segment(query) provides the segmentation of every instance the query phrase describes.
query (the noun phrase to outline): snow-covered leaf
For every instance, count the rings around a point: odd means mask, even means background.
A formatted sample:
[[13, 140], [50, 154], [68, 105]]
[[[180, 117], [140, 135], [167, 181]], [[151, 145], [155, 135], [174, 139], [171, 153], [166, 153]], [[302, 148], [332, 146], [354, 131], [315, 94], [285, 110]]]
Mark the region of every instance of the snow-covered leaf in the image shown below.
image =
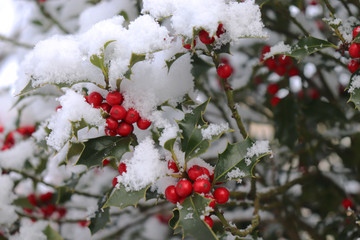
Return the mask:
[[170, 71], [170, 68], [175, 61], [179, 58], [185, 54], [186, 54], [185, 52], [182, 52], [175, 54], [172, 58], [166, 61], [166, 66], [167, 64], [168, 71]]
[[95, 217], [94, 215], [90, 220], [90, 223], [89, 228], [91, 232], [91, 234], [93, 234], [100, 230], [104, 228], [107, 223], [110, 222], [110, 208], [107, 208], [103, 209], [102, 206], [106, 203], [107, 199], [107, 194], [98, 200], [98, 208], [95, 213]]
[[[130, 145], [133, 140], [131, 137], [120, 137], [104, 136], [97, 138], [91, 139], [86, 142], [82, 143], [84, 147], [80, 154], [78, 161], [76, 163], [77, 165], [81, 164], [85, 165], [89, 168], [93, 166], [100, 165], [105, 158], [112, 157], [120, 160], [123, 154], [130, 151]], [[70, 146], [69, 153], [70, 151], [72, 156], [73, 149]], [[77, 151], [79, 151], [79, 145], [75, 145]]]
[[43, 232], [47, 238], [47, 240], [63, 240], [63, 239], [60, 234], [49, 225], [44, 229], [44, 231]]
[[183, 238], [189, 236], [193, 237], [198, 240], [205, 240], [218, 239], [216, 235], [212, 230], [202, 219], [209, 211], [208, 208], [209, 204], [212, 200], [204, 197], [198, 194], [193, 195], [195, 196], [188, 197], [183, 201], [182, 207], [177, 208], [174, 212], [174, 217], [169, 221], [170, 226], [176, 230], [178, 228], [182, 228]]
[[[252, 176], [252, 170], [259, 161], [261, 157], [270, 154], [265, 144], [257, 145], [262, 148], [256, 149], [257, 144], [249, 138], [247, 138], [240, 142], [233, 144], [229, 144], [223, 153], [219, 154], [218, 161], [215, 167], [214, 174], [214, 182], [222, 182], [226, 181], [239, 179], [248, 176]], [[253, 148], [254, 152], [249, 150]]]
[[300, 39], [296, 45], [292, 47], [290, 53], [284, 53], [284, 54], [298, 59], [301, 60], [307, 56], [311, 54], [326, 48], [332, 47], [333, 48], [337, 48], [337, 46], [327, 41], [320, 39], [312, 37], [306, 37], [308, 38], [304, 38]]
[[122, 209], [128, 206], [137, 206], [138, 202], [142, 199], [146, 197], [146, 192], [150, 186], [148, 186], [138, 191], [126, 191], [125, 186], [124, 186], [120, 184], [120, 188], [115, 188], [111, 194], [107, 201], [104, 205], [103, 208], [109, 207], [111, 206], [118, 207]]
[[130, 78], [132, 73], [131, 67], [132, 68], [137, 62], [144, 61], [146, 59], [146, 55], [144, 54], [140, 54], [132, 53], [129, 65], [129, 69], [128, 70], [125, 74], [124, 76], [128, 79], [132, 79]]
[[87, 128], [88, 130], [92, 128], [98, 128], [98, 126], [97, 125], [93, 125], [89, 124], [82, 118], [80, 121], [72, 122], [71, 123], [72, 128], [72, 132], [77, 139], [78, 137], [78, 131], [84, 128]]

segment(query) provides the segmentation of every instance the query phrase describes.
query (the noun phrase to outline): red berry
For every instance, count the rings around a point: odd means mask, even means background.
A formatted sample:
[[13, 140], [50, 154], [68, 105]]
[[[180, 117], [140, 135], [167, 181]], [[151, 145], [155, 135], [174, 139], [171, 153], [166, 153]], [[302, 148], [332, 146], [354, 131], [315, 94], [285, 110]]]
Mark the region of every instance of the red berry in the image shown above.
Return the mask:
[[109, 164], [111, 162], [107, 159], [104, 159], [103, 162], [103, 166], [105, 166]]
[[44, 194], [42, 194], [39, 196], [40, 200], [44, 203], [49, 202], [52, 198], [53, 194], [52, 192], [48, 192]]
[[212, 218], [209, 216], [205, 216], [204, 221], [205, 222], [211, 227], [209, 228], [212, 228], [214, 223], [213, 222]]
[[217, 73], [220, 78], [225, 79], [229, 77], [232, 73], [232, 69], [230, 65], [226, 64], [220, 64], [217, 69]]
[[292, 60], [291, 57], [284, 55], [279, 55], [279, 56], [278, 60], [279, 64], [287, 66], [292, 64]]
[[199, 177], [203, 175], [206, 175], [210, 177], [210, 173], [209, 173], [208, 169], [204, 168], [205, 167], [201, 167], [198, 165], [193, 165], [188, 171], [187, 173], [189, 178], [193, 181], [194, 181]]
[[269, 84], [267, 88], [267, 90], [270, 95], [274, 95], [278, 92], [279, 88], [278, 84], [274, 83], [270, 84]]
[[268, 58], [270, 59], [265, 60], [265, 64], [270, 71], [271, 71], [275, 69], [276, 69], [277, 65], [277, 63], [275, 59], [273, 58]]
[[106, 127], [111, 130], [115, 130], [117, 129], [119, 124], [118, 125], [118, 121], [111, 117], [110, 117], [106, 119]]
[[223, 204], [227, 202], [229, 198], [229, 192], [226, 188], [222, 187], [215, 189], [213, 196], [214, 194], [215, 201], [219, 204]]
[[278, 65], [275, 69], [274, 71], [280, 76], [281, 76], [285, 75], [286, 71], [286, 67], [283, 65]]
[[0, 133], [3, 133], [4, 129], [4, 127], [2, 126], [0, 126]]
[[185, 197], [189, 196], [192, 192], [192, 185], [190, 181], [186, 179], [183, 179], [179, 181], [176, 186], [176, 192], [179, 197]]
[[353, 208], [353, 203], [351, 199], [347, 198], [345, 198], [344, 200], [343, 198], [342, 205], [344, 208], [344, 209]]
[[225, 30], [222, 23], [221, 22], [218, 26], [216, 33], [216, 35], [219, 39], [221, 35], [227, 31]]
[[40, 208], [40, 210], [45, 218], [47, 218], [51, 216], [54, 212], [56, 209], [56, 207], [54, 205], [50, 204], [51, 205], [47, 205]]
[[127, 112], [125, 118], [124, 117], [125, 122], [129, 123], [130, 124], [137, 122], [139, 119], [139, 113], [135, 110], [132, 108], [130, 108]]
[[38, 205], [37, 200], [35, 194], [31, 194], [27, 196], [27, 198], [31, 205], [36, 206]]
[[107, 128], [105, 130], [105, 134], [108, 136], [116, 136], [117, 134], [116, 130], [111, 130]]
[[168, 169], [173, 171], [173, 173], [175, 173], [179, 172], [179, 170], [176, 164], [173, 160], [169, 160], [168, 163]]
[[101, 109], [105, 112], [109, 113], [111, 108], [111, 106], [107, 103], [102, 103], [100, 106]]
[[93, 105], [93, 107], [100, 107], [101, 104], [103, 100], [103, 98], [101, 94], [97, 92], [93, 92], [88, 96], [88, 100], [89, 104]]
[[25, 213], [29, 214], [29, 215], [33, 213], [33, 210], [28, 208], [23, 208], [23, 210]]
[[290, 77], [294, 76], [298, 76], [299, 75], [299, 71], [297, 67], [293, 67], [289, 69], [288, 72], [288, 76]]
[[315, 6], [318, 4], [316, 0], [312, 0], [312, 2], [311, 0], [309, 4]]
[[264, 55], [269, 52], [270, 52], [271, 48], [269, 45], [265, 45], [262, 50], [261, 52], [260, 61], [263, 61], [264, 59]]
[[118, 129], [116, 130], [119, 135], [124, 137], [130, 135], [133, 130], [133, 126], [125, 122], [121, 122], [119, 125]]
[[146, 129], [151, 125], [151, 121], [149, 121], [145, 119], [139, 118], [138, 122], [137, 120], [137, 125], [139, 129], [145, 130]]
[[124, 119], [126, 115], [126, 111], [124, 107], [120, 105], [116, 105], [112, 107], [110, 111], [110, 116], [114, 118], [116, 120], [120, 120]]
[[359, 58], [360, 56], [360, 44], [358, 43], [354, 43], [350, 45], [349, 49], [349, 53], [352, 58]]
[[112, 181], [113, 188], [114, 187], [117, 185], [118, 181], [117, 177], [114, 177]]
[[348, 68], [351, 73], [353, 73], [359, 68], [360, 64], [359, 60], [355, 59], [352, 59], [347, 65]]
[[198, 193], [205, 193], [205, 194], [209, 192], [211, 188], [211, 183], [206, 179], [200, 178], [198, 179], [194, 182], [193, 187], [194, 191]]
[[207, 45], [208, 44], [210, 44], [214, 42], [215, 40], [214, 36], [213, 38], [212, 36], [210, 39], [209, 34], [207, 31], [203, 30], [202, 29], [199, 33], [199, 38], [201, 42]]
[[209, 203], [209, 207], [214, 208], [215, 208], [215, 203], [216, 205], [215, 199], [212, 195], [208, 194], [204, 196], [209, 199], [214, 199]]
[[56, 210], [58, 213], [59, 214], [59, 218], [63, 218], [66, 214], [67, 212], [66, 208], [62, 207], [58, 207]]
[[[190, 48], [191, 50], [191, 44], [184, 44], [184, 39], [182, 40], [183, 42], [183, 46], [184, 48], [189, 50]], [[193, 39], [193, 47], [197, 46], [196, 45], [196, 41], [197, 40]]]
[[81, 220], [83, 221], [79, 221], [78, 224], [82, 227], [87, 227], [89, 225], [89, 221], [85, 220]]
[[278, 105], [279, 102], [280, 104], [281, 99], [278, 97], [275, 96], [271, 98], [270, 103], [272, 107], [274, 107]]
[[353, 38], [354, 40], [360, 31], [360, 26], [359, 26], [355, 28], [354, 27], [353, 34]]
[[115, 92], [109, 92], [106, 97], [106, 100], [108, 104], [112, 106], [116, 105], [120, 105], [123, 101], [123, 97], [121, 93], [117, 91], [113, 91]]
[[122, 163], [119, 164], [118, 169], [118, 170], [121, 176], [124, 172], [126, 173], [127, 172], [127, 168], [126, 164], [122, 162]]
[[176, 187], [173, 185], [169, 186], [168, 186], [165, 191], [165, 195], [166, 199], [172, 203], [176, 204], [179, 200], [179, 197], [176, 192]]

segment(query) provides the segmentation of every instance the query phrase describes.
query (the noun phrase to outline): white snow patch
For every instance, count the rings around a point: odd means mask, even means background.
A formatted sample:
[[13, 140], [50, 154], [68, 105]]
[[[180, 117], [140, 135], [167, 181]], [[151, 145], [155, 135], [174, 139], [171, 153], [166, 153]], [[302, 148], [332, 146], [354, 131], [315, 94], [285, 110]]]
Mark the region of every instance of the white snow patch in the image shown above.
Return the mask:
[[350, 93], [354, 93], [355, 89], [356, 89], [360, 88], [360, 76], [357, 76], [353, 77], [353, 78], [351, 82], [350, 87], [348, 91]]
[[201, 133], [204, 139], [211, 140], [213, 136], [216, 136], [230, 129], [228, 123], [222, 123], [220, 124], [212, 124], [208, 125], [208, 127], [204, 129], [201, 129]]

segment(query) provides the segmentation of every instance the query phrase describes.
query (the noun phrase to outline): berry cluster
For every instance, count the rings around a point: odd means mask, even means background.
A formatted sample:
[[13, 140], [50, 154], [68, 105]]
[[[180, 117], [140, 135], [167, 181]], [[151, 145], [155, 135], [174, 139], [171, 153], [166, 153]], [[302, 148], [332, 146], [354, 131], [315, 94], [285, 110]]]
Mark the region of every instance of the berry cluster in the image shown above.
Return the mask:
[[[266, 66], [270, 71], [274, 71], [276, 73], [280, 76], [284, 76], [286, 74], [290, 77], [299, 75], [299, 71], [297, 67], [295, 66], [291, 57], [283, 55], [278, 55], [273, 57], [272, 57], [265, 60], [265, 62], [264, 62]], [[270, 52], [270, 46], [266, 45], [267, 46], [264, 46], [261, 52], [260, 62], [261, 61], [263, 61], [266, 53]]]
[[[352, 43], [349, 48], [349, 55], [354, 59], [351, 59], [347, 66], [350, 72], [353, 73], [360, 67], [360, 59], [359, 61], [360, 55], [360, 43]], [[353, 39], [355, 39], [359, 33], [360, 31], [360, 26], [359, 26], [353, 29]]]
[[[211, 36], [210, 38], [210, 35], [206, 30], [202, 29], [199, 33], [198, 35], [199, 39], [203, 44], [208, 45], [212, 44], [215, 40], [215, 36]], [[222, 23], [221, 22], [218, 26], [216, 33], [216, 37], [218, 38], [222, 37], [220, 36], [226, 32], [226, 31]], [[191, 48], [196, 46], [196, 42], [195, 37], [192, 41], [192, 45], [191, 47], [191, 43], [185, 43], [184, 39], [183, 41], [183, 47], [187, 49], [191, 49]]]
[[[16, 135], [18, 135], [23, 139], [25, 139], [31, 136], [35, 131], [35, 126], [24, 126], [8, 133], [5, 138], [4, 143], [1, 149], [1, 151], [7, 150], [13, 147], [15, 144]], [[0, 128], [0, 133], [3, 132], [3, 127]]]
[[[213, 199], [209, 205], [212, 208], [214, 208], [216, 203], [223, 204], [227, 202], [229, 198], [229, 192], [225, 187], [220, 187], [216, 189], [211, 194], [211, 182], [213, 178], [208, 169], [204, 167], [197, 165], [193, 165], [187, 172], [187, 178], [180, 179], [177, 184], [168, 186], [165, 191], [165, 195], [166, 199], [172, 203], [177, 204], [178, 202], [182, 204], [184, 200], [194, 192], [200, 194], [204, 194], [205, 197], [209, 199]], [[179, 171], [175, 162], [171, 160], [168, 163], [168, 167], [172, 172], [177, 173]], [[205, 216], [204, 220], [211, 228], [213, 225], [213, 221], [210, 216]]]
[[55, 205], [55, 199], [52, 197], [54, 196], [52, 192], [48, 192], [37, 196], [35, 194], [31, 194], [27, 196], [28, 203], [29, 202], [32, 206], [32, 208], [25, 208], [23, 209], [26, 214], [33, 216], [32, 220], [36, 222], [36, 217], [42, 217], [47, 219], [50, 218], [55, 218], [59, 219], [63, 218], [66, 214], [67, 211], [66, 208], [58, 206]]
[[105, 131], [106, 135], [113, 136], [118, 135], [124, 137], [130, 135], [134, 130], [133, 124], [136, 123], [139, 129], [146, 130], [151, 124], [151, 122], [147, 120], [140, 117], [138, 112], [135, 109], [131, 108], [127, 110], [121, 105], [124, 99], [122, 94], [118, 91], [114, 91], [108, 93], [105, 100], [99, 92], [93, 92], [87, 96], [85, 96], [87, 102], [95, 108], [101, 108], [106, 114], [106, 127]]

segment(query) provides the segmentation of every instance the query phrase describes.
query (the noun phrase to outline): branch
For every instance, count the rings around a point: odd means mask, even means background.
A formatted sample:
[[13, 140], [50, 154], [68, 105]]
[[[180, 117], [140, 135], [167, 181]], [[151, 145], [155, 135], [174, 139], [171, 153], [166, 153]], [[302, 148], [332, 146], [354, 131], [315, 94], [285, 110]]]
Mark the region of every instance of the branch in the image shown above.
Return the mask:
[[66, 34], [70, 34], [70, 31], [69, 31], [57, 20], [45, 9], [44, 4], [40, 3], [38, 2], [40, 1], [35, 0], [36, 3], [39, 9], [43, 15], [44, 16], [56, 25]]
[[35, 46], [27, 43], [20, 42], [12, 38], [9, 38], [1, 34], [0, 35], [0, 40], [3, 41], [11, 43], [16, 46], [22, 47], [24, 48], [31, 49]]

